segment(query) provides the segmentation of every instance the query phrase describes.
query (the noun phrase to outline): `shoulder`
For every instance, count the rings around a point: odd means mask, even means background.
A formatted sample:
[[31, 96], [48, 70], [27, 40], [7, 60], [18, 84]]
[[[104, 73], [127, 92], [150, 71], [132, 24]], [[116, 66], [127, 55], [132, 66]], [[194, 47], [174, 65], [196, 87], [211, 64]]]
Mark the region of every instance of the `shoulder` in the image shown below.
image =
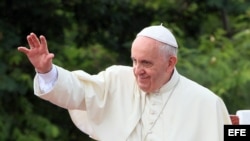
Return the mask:
[[116, 75], [122, 75], [120, 74], [127, 75], [133, 75], [133, 71], [132, 67], [128, 66], [118, 65], [113, 65], [111, 66], [107, 68], [106, 68], [104, 72], [109, 74]]
[[132, 71], [132, 67], [131, 66], [117, 65], [113, 65], [109, 67], [105, 70], [108, 71], [126, 71], [131, 72]]
[[208, 99], [212, 100], [216, 100], [216, 101], [221, 98], [213, 92], [213, 91], [206, 87], [194, 81], [183, 76], [181, 76], [181, 84], [182, 90], [184, 90], [190, 97], [191, 95], [196, 97], [196, 99], [203, 99], [210, 100]]
[[128, 78], [126, 79], [132, 78], [134, 77], [133, 72], [133, 71], [132, 67], [128, 66], [118, 65], [113, 65], [107, 68], [102, 72], [100, 73], [103, 73], [104, 72], [106, 76], [110, 77], [110, 76], [117, 79], [120, 78]]

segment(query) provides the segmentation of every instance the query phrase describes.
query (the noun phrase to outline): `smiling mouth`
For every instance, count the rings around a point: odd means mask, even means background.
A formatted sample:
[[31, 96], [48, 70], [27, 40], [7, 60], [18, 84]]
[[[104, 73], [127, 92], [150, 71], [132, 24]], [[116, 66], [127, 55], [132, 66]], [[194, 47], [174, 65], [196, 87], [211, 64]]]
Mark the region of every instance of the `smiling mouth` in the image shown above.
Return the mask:
[[138, 77], [138, 81], [142, 83], [144, 83], [150, 78], [146, 77]]

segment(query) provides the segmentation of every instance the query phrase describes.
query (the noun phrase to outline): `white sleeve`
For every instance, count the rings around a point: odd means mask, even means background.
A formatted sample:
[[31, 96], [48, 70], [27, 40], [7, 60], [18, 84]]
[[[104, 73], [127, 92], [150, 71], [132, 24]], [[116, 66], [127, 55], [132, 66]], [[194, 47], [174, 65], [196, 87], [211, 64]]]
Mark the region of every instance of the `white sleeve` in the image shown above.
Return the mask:
[[53, 64], [51, 71], [48, 71], [50, 72], [44, 74], [38, 73], [37, 72], [38, 76], [38, 80], [40, 89], [43, 93], [47, 93], [53, 89], [54, 85], [57, 80], [58, 76], [58, 73], [56, 68]]

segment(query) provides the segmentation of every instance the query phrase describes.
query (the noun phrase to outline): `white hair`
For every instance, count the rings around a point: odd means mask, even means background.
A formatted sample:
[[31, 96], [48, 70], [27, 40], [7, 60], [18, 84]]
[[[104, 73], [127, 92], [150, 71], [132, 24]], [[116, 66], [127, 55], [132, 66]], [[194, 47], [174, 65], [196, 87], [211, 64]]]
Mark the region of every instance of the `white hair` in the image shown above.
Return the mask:
[[160, 53], [165, 56], [166, 56], [167, 60], [170, 56], [174, 56], [177, 57], [178, 49], [178, 48], [172, 46], [161, 42], [156, 41], [158, 42], [157, 46], [158, 45]]

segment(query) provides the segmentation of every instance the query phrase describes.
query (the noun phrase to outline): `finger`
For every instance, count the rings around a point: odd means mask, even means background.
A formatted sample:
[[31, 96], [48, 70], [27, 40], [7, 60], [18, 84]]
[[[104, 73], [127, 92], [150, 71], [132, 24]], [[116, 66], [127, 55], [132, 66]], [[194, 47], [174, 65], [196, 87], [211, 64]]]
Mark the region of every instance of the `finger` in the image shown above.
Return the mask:
[[53, 53], [49, 53], [46, 57], [47, 62], [48, 61], [52, 61], [53, 57], [54, 59], [54, 54]]
[[25, 47], [18, 47], [18, 51], [19, 51], [27, 55], [29, 53], [29, 49], [28, 49]]
[[40, 36], [41, 46], [46, 49], [47, 49], [47, 43], [46, 38], [42, 35]]
[[34, 43], [33, 43], [31, 35], [28, 35], [27, 38], [28, 43], [30, 48], [34, 48]]
[[34, 47], [36, 48], [40, 47], [40, 42], [36, 34], [32, 33], [31, 34], [30, 33], [31, 37]]

